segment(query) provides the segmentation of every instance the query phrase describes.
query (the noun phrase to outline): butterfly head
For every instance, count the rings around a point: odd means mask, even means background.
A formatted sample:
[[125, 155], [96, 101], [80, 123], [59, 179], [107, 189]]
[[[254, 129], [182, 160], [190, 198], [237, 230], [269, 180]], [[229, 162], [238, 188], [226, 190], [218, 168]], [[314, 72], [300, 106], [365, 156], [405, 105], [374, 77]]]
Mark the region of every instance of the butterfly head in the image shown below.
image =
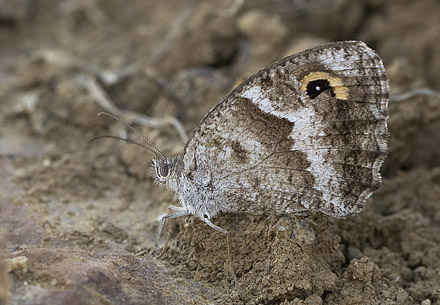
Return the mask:
[[157, 156], [152, 160], [152, 175], [156, 183], [161, 184], [170, 184], [176, 183], [178, 178], [179, 178], [183, 168], [183, 164], [182, 157], [178, 156], [171, 158], [161, 158]]
[[109, 135], [99, 135], [92, 138], [89, 143], [97, 139], [104, 138], [110, 138], [124, 141], [141, 147], [151, 152], [155, 155], [154, 159], [152, 161], [152, 174], [155, 181], [159, 184], [164, 184], [173, 190], [177, 190], [178, 184], [178, 179], [180, 176], [183, 169], [183, 162], [182, 157], [178, 156], [171, 158], [166, 158], [162, 153], [149, 139], [120, 118], [110, 113], [104, 112], [100, 112], [97, 116], [105, 115], [110, 117], [118, 121], [124, 125], [135, 133], [141, 137], [147, 142], [149, 146], [138, 143], [131, 140]]

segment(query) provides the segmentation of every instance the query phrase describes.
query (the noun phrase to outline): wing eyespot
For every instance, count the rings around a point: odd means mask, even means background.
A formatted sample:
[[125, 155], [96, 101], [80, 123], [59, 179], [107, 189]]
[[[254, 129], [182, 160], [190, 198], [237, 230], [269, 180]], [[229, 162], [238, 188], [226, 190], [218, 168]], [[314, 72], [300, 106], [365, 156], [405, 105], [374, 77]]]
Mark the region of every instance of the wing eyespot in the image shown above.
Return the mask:
[[349, 90], [347, 86], [345, 86], [343, 80], [339, 77], [330, 75], [329, 73], [325, 72], [317, 71], [319, 72], [312, 72], [308, 74], [302, 79], [301, 84], [301, 89], [308, 94], [309, 98], [313, 99], [319, 96], [323, 91], [330, 90], [332, 97], [343, 100], [347, 100], [349, 96]]
[[323, 92], [330, 89], [331, 91], [332, 96], [334, 96], [334, 92], [333, 87], [332, 87], [327, 79], [319, 79], [317, 80], [311, 81], [307, 84], [306, 91], [308, 96], [312, 99], [316, 98], [317, 97]]

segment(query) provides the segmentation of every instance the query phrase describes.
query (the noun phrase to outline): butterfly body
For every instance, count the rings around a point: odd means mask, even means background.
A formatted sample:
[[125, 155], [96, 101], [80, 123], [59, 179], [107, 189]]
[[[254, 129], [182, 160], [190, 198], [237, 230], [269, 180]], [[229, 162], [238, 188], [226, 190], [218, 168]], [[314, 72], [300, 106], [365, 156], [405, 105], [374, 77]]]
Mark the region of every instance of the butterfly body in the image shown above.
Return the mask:
[[366, 200], [381, 183], [379, 171], [387, 152], [387, 128], [386, 123], [389, 92], [388, 82], [382, 62], [377, 54], [361, 42], [349, 41], [323, 45], [285, 58], [258, 72], [231, 92], [207, 114], [193, 132], [185, 147], [184, 157], [153, 159], [153, 175], [156, 181], [166, 185], [177, 194], [181, 204], [175, 217], [187, 215], [195, 215], [214, 227], [210, 220], [220, 212], [251, 213], [279, 212], [289, 214], [298, 211], [311, 210], [342, 218], [357, 213], [362, 210]]

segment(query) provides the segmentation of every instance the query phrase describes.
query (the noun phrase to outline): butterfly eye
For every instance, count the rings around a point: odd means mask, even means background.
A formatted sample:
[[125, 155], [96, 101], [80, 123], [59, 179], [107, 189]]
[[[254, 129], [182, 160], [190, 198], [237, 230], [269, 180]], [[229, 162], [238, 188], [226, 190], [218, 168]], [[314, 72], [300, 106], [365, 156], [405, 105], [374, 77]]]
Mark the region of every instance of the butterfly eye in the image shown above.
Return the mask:
[[166, 178], [170, 173], [169, 166], [167, 164], [163, 163], [161, 164], [160, 165], [158, 169], [158, 173], [161, 177]]
[[[306, 92], [307, 90], [307, 95], [312, 99], [316, 98], [317, 97], [323, 92], [328, 89], [333, 89], [332, 87], [327, 79], [317, 79], [319, 80], [314, 80], [309, 82], [307, 85]], [[331, 92], [332, 96], [334, 96], [334, 94], [333, 90]]]

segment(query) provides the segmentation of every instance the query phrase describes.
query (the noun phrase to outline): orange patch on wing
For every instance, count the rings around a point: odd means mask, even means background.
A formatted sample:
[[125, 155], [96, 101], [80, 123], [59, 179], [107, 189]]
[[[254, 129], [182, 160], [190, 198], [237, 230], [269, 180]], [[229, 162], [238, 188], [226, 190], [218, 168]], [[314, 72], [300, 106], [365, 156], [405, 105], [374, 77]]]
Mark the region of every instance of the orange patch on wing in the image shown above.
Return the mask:
[[304, 91], [307, 91], [307, 85], [312, 81], [323, 79], [327, 79], [329, 83], [332, 88], [333, 88], [336, 98], [343, 100], [347, 100], [349, 95], [349, 89], [345, 86], [344, 85], [341, 78], [331, 76], [329, 73], [325, 72], [317, 71], [319, 72], [312, 72], [305, 76], [302, 80], [300, 89]]

